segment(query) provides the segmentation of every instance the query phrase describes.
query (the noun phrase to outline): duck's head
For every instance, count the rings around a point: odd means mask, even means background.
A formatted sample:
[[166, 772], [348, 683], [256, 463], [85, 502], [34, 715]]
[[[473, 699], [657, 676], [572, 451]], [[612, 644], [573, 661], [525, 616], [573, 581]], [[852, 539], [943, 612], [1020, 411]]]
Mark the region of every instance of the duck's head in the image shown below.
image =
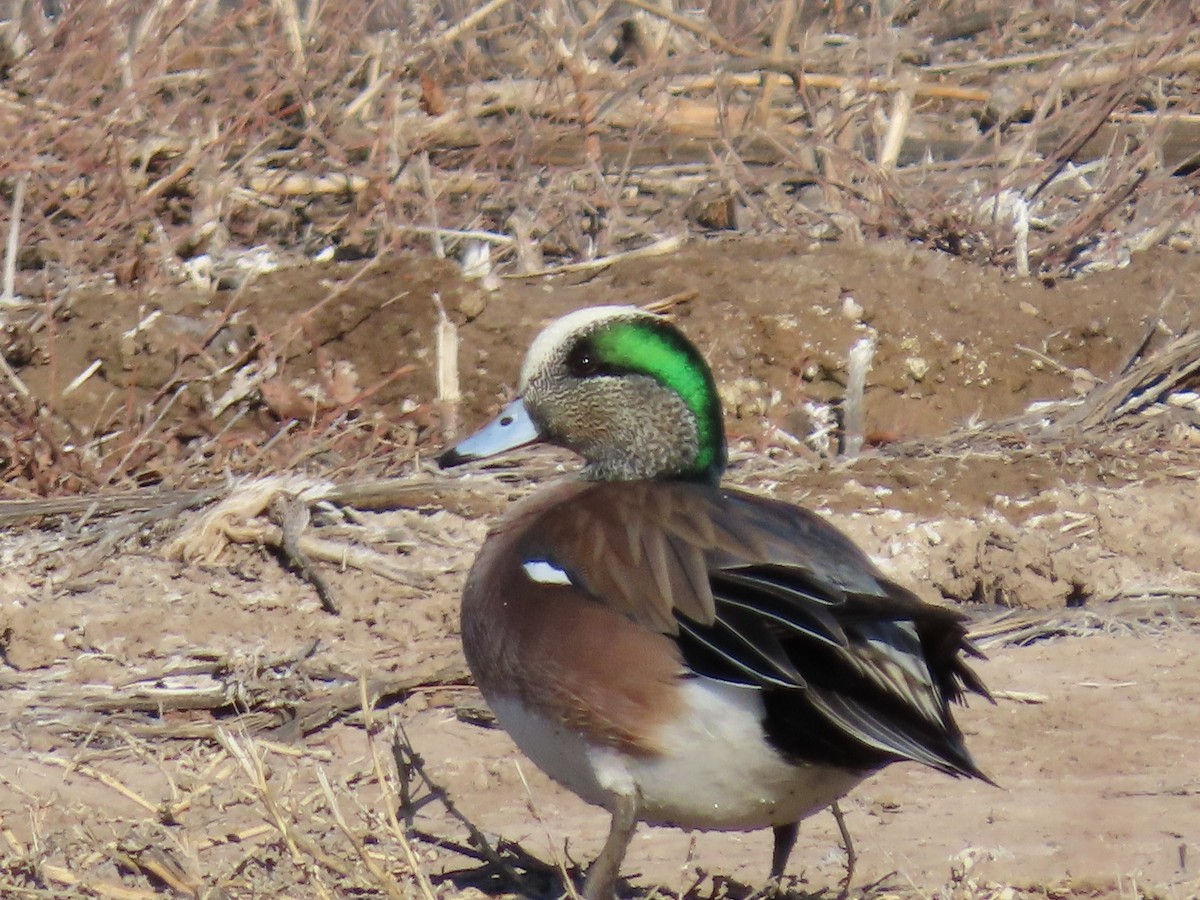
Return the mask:
[[718, 481], [727, 461], [721, 408], [712, 373], [696, 348], [666, 320], [633, 307], [609, 306], [580, 309], [554, 321], [535, 338], [521, 369], [518, 395], [488, 426], [440, 455], [443, 468], [492, 456], [540, 440], [568, 448], [586, 459], [585, 476], [600, 480], [675, 478]]

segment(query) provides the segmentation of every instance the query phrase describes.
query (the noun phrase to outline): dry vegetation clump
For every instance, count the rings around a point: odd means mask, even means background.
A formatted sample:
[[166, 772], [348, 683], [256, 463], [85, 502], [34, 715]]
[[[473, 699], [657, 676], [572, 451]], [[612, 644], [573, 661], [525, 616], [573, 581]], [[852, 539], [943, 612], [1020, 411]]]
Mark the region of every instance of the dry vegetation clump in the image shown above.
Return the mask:
[[1117, 262], [1129, 252], [1170, 239], [1192, 241], [1197, 136], [1200, 132], [1200, 31], [1187, 4], [1132, 2], [1056, 6], [949, 2], [898, 6], [727, 1], [676, 14], [644, 3], [380, 3], [222, 3], [212, 0], [74, 4], [48, 16], [42, 3], [23, 3], [5, 25], [0, 114], [6, 136], [0, 217], [10, 222], [16, 185], [25, 184], [17, 288], [33, 298], [98, 275], [149, 286], [185, 279], [222, 285], [282, 258], [371, 257], [385, 251], [459, 243], [458, 231], [481, 232], [502, 271], [518, 272], [615, 253], [681, 232], [806, 230], [817, 238], [907, 235], [970, 257], [1051, 278]]

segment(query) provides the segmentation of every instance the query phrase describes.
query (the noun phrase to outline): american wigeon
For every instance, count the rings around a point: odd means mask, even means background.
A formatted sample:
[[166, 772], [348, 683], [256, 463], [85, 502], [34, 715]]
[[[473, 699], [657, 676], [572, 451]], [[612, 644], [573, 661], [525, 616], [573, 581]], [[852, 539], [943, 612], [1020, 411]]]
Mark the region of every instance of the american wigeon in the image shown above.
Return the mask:
[[550, 486], [517, 505], [491, 532], [471, 569], [462, 600], [462, 632], [465, 655], [482, 694], [519, 747], [552, 778], [613, 815], [607, 842], [586, 877], [587, 900], [609, 900], [637, 822], [722, 830], [775, 829], [772, 876], [782, 874], [801, 819], [828, 806], [869, 775], [893, 762], [911, 759], [952, 775], [985, 778], [970, 756], [948, 706], [968, 689], [989, 696], [962, 656], [978, 654], [966, 637], [962, 615], [924, 602], [887, 578], [848, 538], [820, 517], [795, 505], [719, 485], [727, 452], [721, 408], [712, 373], [695, 347], [667, 321], [631, 306], [580, 309], [553, 322], [533, 341], [520, 374], [519, 394], [492, 423], [440, 456], [445, 468], [539, 441], [562, 445], [584, 457], [583, 476]]

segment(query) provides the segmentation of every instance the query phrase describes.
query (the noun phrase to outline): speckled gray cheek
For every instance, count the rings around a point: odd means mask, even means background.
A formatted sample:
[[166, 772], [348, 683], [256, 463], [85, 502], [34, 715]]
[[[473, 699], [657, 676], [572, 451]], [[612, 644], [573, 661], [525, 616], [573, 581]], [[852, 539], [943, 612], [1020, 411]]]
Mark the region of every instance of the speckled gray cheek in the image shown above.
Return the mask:
[[648, 377], [621, 376], [584, 379], [538, 379], [530, 383], [525, 398], [533, 416], [550, 439], [582, 455], [588, 462], [583, 476], [599, 480], [630, 480], [678, 474], [690, 469], [698, 449], [698, 429], [693, 415], [681, 398]]

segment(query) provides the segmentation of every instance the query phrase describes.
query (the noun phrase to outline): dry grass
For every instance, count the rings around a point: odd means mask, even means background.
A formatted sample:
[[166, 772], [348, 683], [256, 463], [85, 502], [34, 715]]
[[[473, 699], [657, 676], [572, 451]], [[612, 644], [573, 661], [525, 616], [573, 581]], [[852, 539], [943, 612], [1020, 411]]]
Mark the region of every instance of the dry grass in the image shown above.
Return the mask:
[[[21, 227], [18, 292], [37, 299], [98, 275], [149, 288], [185, 278], [210, 283], [244, 279], [248, 250], [266, 246], [280, 258], [367, 257], [412, 247], [454, 250], [460, 231], [494, 235], [502, 271], [521, 271], [533, 257], [562, 264], [635, 247], [683, 229], [731, 228], [746, 234], [807, 228], [815, 237], [907, 234], [984, 261], [1054, 277], [1116, 262], [1121, 255], [1166, 239], [1193, 240], [1195, 147], [1200, 47], [1192, 18], [1179, 4], [1124, 2], [1102, 13], [1044, 12], [1037, 6], [984, 7], [990, 19], [957, 2], [843, 22], [844, 34], [830, 35], [811, 16], [796, 22], [793, 3], [713, 4], [715, 20], [617, 4], [593, 15], [587, 6], [447, 3], [427, 8], [377, 2], [222, 4], [209, 0], [125, 1], [99, 8], [79, 4], [48, 20], [33, 2], [5, 29], [8, 63], [0, 87], [0, 120], [11, 137], [0, 170], [0, 220], [8, 222], [18, 185], [27, 185]], [[720, 224], [704, 199], [713, 192], [730, 197], [733, 220]], [[607, 61], [624, 21], [635, 39], [620, 65]]]

